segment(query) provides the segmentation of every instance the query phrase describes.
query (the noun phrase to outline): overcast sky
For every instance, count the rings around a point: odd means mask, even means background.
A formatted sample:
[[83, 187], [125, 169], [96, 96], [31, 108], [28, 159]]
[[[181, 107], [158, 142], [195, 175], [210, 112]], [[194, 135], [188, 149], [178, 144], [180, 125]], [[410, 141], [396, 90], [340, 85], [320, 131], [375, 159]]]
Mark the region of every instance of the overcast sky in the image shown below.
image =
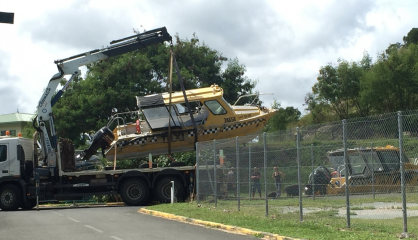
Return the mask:
[[20, 113], [35, 113], [37, 104], [50, 78], [58, 71], [53, 61], [109, 45], [109, 41], [133, 35], [132, 28], [149, 30], [165, 26], [171, 35], [178, 33], [181, 39], [191, 38], [195, 32], [199, 39], [231, 60], [236, 57], [247, 67], [247, 76], [251, 79], [259, 81], [255, 89], [261, 93], [275, 93], [261, 97], [268, 107], [275, 98], [284, 106], [292, 106], [304, 112], [304, 97], [311, 89], [316, 80], [320, 67], [330, 63], [337, 64], [338, 57], [350, 61], [360, 61], [365, 50], [375, 59], [377, 54], [385, 50], [391, 43], [402, 42], [402, 38], [414, 27], [418, 27], [418, 5], [416, 1], [376, 1], [361, 0], [355, 1], [315, 1], [211, 0], [146, 1], [142, 0], [94, 0], [50, 1], [45, 0], [29, 1], [17, 0], [9, 1], [3, 0], [0, 4], [0, 12], [15, 12], [14, 24], [0, 24], [0, 114], [15, 113], [18, 108]]

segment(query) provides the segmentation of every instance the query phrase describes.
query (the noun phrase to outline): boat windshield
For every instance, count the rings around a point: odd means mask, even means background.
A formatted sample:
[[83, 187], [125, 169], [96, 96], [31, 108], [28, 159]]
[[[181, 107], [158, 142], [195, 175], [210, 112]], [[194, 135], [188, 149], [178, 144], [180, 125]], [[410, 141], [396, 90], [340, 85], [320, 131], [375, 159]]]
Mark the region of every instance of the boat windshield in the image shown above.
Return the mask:
[[153, 130], [157, 130], [164, 129], [169, 127], [169, 119], [170, 119], [172, 128], [179, 128], [181, 127], [179, 122], [176, 117], [177, 115], [173, 108], [171, 112], [173, 117], [174, 115], [175, 117], [173, 121], [173, 119], [170, 115], [168, 110], [166, 106], [160, 106], [162, 107], [158, 107], [143, 109], [143, 111], [144, 115], [148, 122], [150, 126]]
[[209, 101], [205, 101], [205, 104], [214, 115], [222, 115], [227, 113], [227, 112], [221, 104], [216, 100], [211, 100]]
[[[206, 107], [202, 105], [202, 103], [198, 101], [191, 101], [193, 102], [189, 102], [190, 106], [196, 125], [201, 125], [205, 123], [209, 115], [209, 114]], [[187, 107], [185, 103], [177, 103], [175, 105], [179, 114], [180, 119], [184, 127], [188, 127], [193, 126], [193, 123], [191, 119], [190, 114]]]

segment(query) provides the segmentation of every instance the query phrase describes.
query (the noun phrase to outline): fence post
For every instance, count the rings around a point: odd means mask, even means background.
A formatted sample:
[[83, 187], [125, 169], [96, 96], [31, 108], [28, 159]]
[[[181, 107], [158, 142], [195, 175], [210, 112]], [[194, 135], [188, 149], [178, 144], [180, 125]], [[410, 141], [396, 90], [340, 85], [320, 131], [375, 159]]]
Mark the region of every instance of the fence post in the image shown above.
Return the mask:
[[296, 128], [297, 134], [296, 142], [297, 144], [297, 156], [298, 174], [298, 179], [299, 195], [300, 221], [301, 223], [303, 220], [303, 214], [302, 197], [301, 178], [301, 168], [300, 149], [300, 131], [299, 127]]
[[174, 202], [174, 195], [175, 195], [174, 191], [175, 185], [174, 186], [174, 181], [171, 181], [171, 204], [175, 203]]
[[404, 166], [403, 145], [403, 135], [402, 122], [402, 118], [401, 111], [398, 111], [398, 124], [399, 144], [399, 153], [400, 163], [401, 185], [402, 201], [403, 221], [403, 235], [407, 235], [407, 215], [406, 202], [405, 181], [405, 170]]
[[216, 158], [216, 141], [214, 138], [213, 143], [213, 161], [214, 167], [213, 165], [214, 169], [214, 195], [215, 207], [217, 207], [217, 175]]
[[200, 157], [199, 144], [200, 143], [196, 142], [196, 172], [195, 176], [196, 188], [196, 198], [198, 205], [200, 202], [200, 178], [199, 180], [200, 174], [199, 172], [200, 168]]
[[374, 173], [375, 169], [373, 168], [375, 168], [375, 164], [373, 160], [373, 141], [371, 144], [371, 153], [370, 160], [372, 163], [372, 193], [374, 201], [375, 199], [375, 184]]
[[311, 166], [312, 170], [311, 175], [312, 173], [311, 177], [312, 175], [312, 191], [313, 195], [312, 193], [313, 200], [315, 200], [315, 183], [313, 175], [315, 174], [313, 174], [314, 172], [314, 159], [313, 148], [313, 144], [311, 144]]
[[248, 181], [249, 185], [249, 200], [251, 200], [251, 145], [249, 145], [249, 177]]
[[343, 127], [343, 140], [344, 152], [344, 156], [345, 176], [345, 186], [346, 206], [346, 215], [347, 227], [349, 228], [351, 227], [350, 218], [350, 213], [349, 194], [349, 186], [348, 188], [349, 181], [348, 174], [349, 176], [348, 165], [347, 145], [346, 120], [345, 118], [343, 121], [342, 119]]
[[237, 174], [236, 179], [237, 183], [236, 185], [237, 191], [237, 203], [238, 211], [240, 211], [240, 177], [239, 158], [239, 146], [238, 135], [236, 138], [236, 162]]
[[265, 215], [267, 218], [268, 214], [268, 196], [267, 175], [267, 151], [266, 136], [266, 132], [264, 132], [263, 135], [264, 154], [264, 173], [265, 191], [265, 206], [266, 210]]

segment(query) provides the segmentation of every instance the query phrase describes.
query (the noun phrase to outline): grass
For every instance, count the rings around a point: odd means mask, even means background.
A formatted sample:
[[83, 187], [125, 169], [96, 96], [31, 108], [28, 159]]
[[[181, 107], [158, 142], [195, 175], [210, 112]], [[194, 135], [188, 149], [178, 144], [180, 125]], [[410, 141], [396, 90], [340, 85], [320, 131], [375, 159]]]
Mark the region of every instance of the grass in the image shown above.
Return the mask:
[[[317, 209], [314, 211], [305, 211], [302, 222], [300, 221], [299, 206], [298, 199], [287, 199], [269, 200], [269, 213], [267, 217], [265, 215], [265, 200], [241, 200], [241, 204], [240, 211], [237, 210], [237, 201], [218, 200], [218, 204], [215, 208], [213, 202], [201, 202], [200, 207], [196, 202], [158, 205], [148, 207], [148, 209], [165, 212], [192, 218], [252, 229], [257, 231], [268, 232], [295, 238], [314, 239], [399, 239], [403, 229], [403, 221], [401, 218], [389, 219], [365, 219], [351, 218], [351, 228], [347, 228], [346, 218], [338, 216], [338, 210], [345, 207], [345, 198], [318, 198], [314, 201], [309, 198], [303, 198], [303, 205], [304, 209]], [[364, 206], [360, 205], [369, 202], [399, 202], [400, 198], [396, 196], [378, 196], [376, 200], [370, 199], [355, 198], [349, 201], [352, 205], [351, 210], [375, 209], [374, 207]], [[418, 227], [418, 217], [408, 217], [408, 232], [412, 239], [417, 239]], [[412, 200], [417, 201], [417, 196], [410, 196]], [[350, 215], [355, 215], [355, 212], [350, 212]], [[360, 207], [354, 206], [357, 203]], [[288, 211], [288, 209], [293, 209], [293, 211]], [[254, 236], [260, 238], [263, 236]]]

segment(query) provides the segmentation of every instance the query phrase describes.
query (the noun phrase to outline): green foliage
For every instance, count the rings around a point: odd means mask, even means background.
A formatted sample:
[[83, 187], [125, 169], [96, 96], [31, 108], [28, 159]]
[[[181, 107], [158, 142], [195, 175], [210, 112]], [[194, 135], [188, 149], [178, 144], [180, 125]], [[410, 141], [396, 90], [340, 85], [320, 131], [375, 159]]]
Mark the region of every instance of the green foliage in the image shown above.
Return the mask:
[[418, 28], [413, 28], [403, 39], [405, 45], [398, 43], [390, 44], [388, 48], [379, 54], [375, 63], [372, 63], [372, 59], [366, 51], [359, 62], [349, 62], [339, 58], [337, 65], [330, 63], [320, 68], [317, 81], [312, 88], [312, 92], [308, 93], [305, 97], [305, 105], [308, 112], [307, 116], [302, 118], [303, 123], [312, 124], [320, 123], [357, 117], [363, 117], [373, 114], [379, 114], [391, 112], [410, 110], [418, 108], [418, 48], [417, 44], [418, 40]]
[[417, 44], [418, 42], [418, 28], [413, 28], [409, 31], [411, 32], [408, 32], [407, 36], [404, 36], [403, 39], [405, 45], [408, 45], [412, 43]]
[[267, 126], [265, 130], [270, 131], [268, 132], [273, 132], [281, 130], [285, 130], [289, 125], [296, 122], [300, 119], [301, 113], [298, 109], [291, 107], [282, 108], [280, 102], [278, 102], [275, 98], [271, 107], [274, 109], [279, 109], [278, 113], [273, 116], [269, 121]]
[[159, 156], [155, 159], [155, 163], [157, 163], [157, 166], [160, 167], [166, 167], [170, 166], [170, 163], [174, 161], [179, 162], [185, 162], [187, 166], [194, 166], [196, 163], [196, 155], [195, 151], [190, 151], [192, 152], [177, 153], [173, 154], [172, 157], [166, 156], [168, 155], [163, 155]]
[[[138, 168], [141, 164], [148, 163], [148, 161], [144, 159], [123, 159], [121, 160], [117, 160], [117, 167], [119, 167], [121, 169], [133, 169]], [[107, 165], [109, 166], [113, 166], [113, 162], [108, 162]]]
[[27, 123], [24, 127], [22, 131], [22, 137], [26, 138], [33, 139], [33, 134], [35, 133], [35, 129], [34, 129], [32, 121], [34, 119], [31, 119], [31, 121]]
[[331, 122], [336, 120], [339, 118], [334, 113], [331, 106], [326, 102], [319, 100], [316, 95], [312, 93], [308, 93], [305, 97], [305, 106], [307, 106], [306, 110], [310, 113], [301, 118], [305, 124], [302, 125], [305, 125], [316, 124], [326, 122]]
[[418, 46], [415, 44], [410, 44], [407, 48], [405, 47], [398, 49], [389, 49], [388, 53], [382, 53], [379, 58], [370, 71], [364, 76], [362, 96], [365, 101], [369, 102], [375, 113], [393, 112], [401, 110], [402, 111], [412, 109], [416, 109], [418, 105], [418, 96], [417, 92], [418, 88]]
[[[179, 162], [185, 162], [187, 166], [193, 166], [196, 164], [196, 160], [195, 151], [190, 151], [192, 152], [176, 153], [171, 157], [166, 156], [168, 155], [162, 155], [154, 157], [153, 158], [153, 163], [158, 165], [156, 166], [158, 167], [166, 167], [170, 166], [170, 163], [174, 161]], [[117, 160], [117, 166], [121, 169], [133, 169], [137, 168], [143, 164], [148, 164], [148, 158], [139, 158], [135, 159], [127, 159]], [[105, 165], [109, 166], [113, 166], [113, 161], [109, 162], [105, 162]]]
[[[219, 85], [224, 89], [224, 97], [226, 101], [230, 103], [234, 103], [238, 98], [238, 97], [242, 95], [251, 94], [257, 82], [251, 80], [245, 76], [246, 69], [244, 65], [240, 64], [237, 58], [229, 61], [226, 69], [221, 76], [224, 81]], [[248, 98], [247, 101], [251, 101]]]
[[[313, 98], [320, 103], [327, 103], [336, 115], [341, 119], [345, 119], [351, 116], [352, 109], [355, 109], [357, 113], [361, 116], [367, 115], [367, 108], [363, 107], [360, 101], [360, 80], [364, 72], [365, 67], [361, 65], [361, 63], [352, 62], [350, 63], [344, 60], [339, 60], [339, 64], [335, 67], [329, 64], [319, 70], [318, 82], [312, 87]], [[362, 61], [366, 62], [369, 57], [366, 53]]]

